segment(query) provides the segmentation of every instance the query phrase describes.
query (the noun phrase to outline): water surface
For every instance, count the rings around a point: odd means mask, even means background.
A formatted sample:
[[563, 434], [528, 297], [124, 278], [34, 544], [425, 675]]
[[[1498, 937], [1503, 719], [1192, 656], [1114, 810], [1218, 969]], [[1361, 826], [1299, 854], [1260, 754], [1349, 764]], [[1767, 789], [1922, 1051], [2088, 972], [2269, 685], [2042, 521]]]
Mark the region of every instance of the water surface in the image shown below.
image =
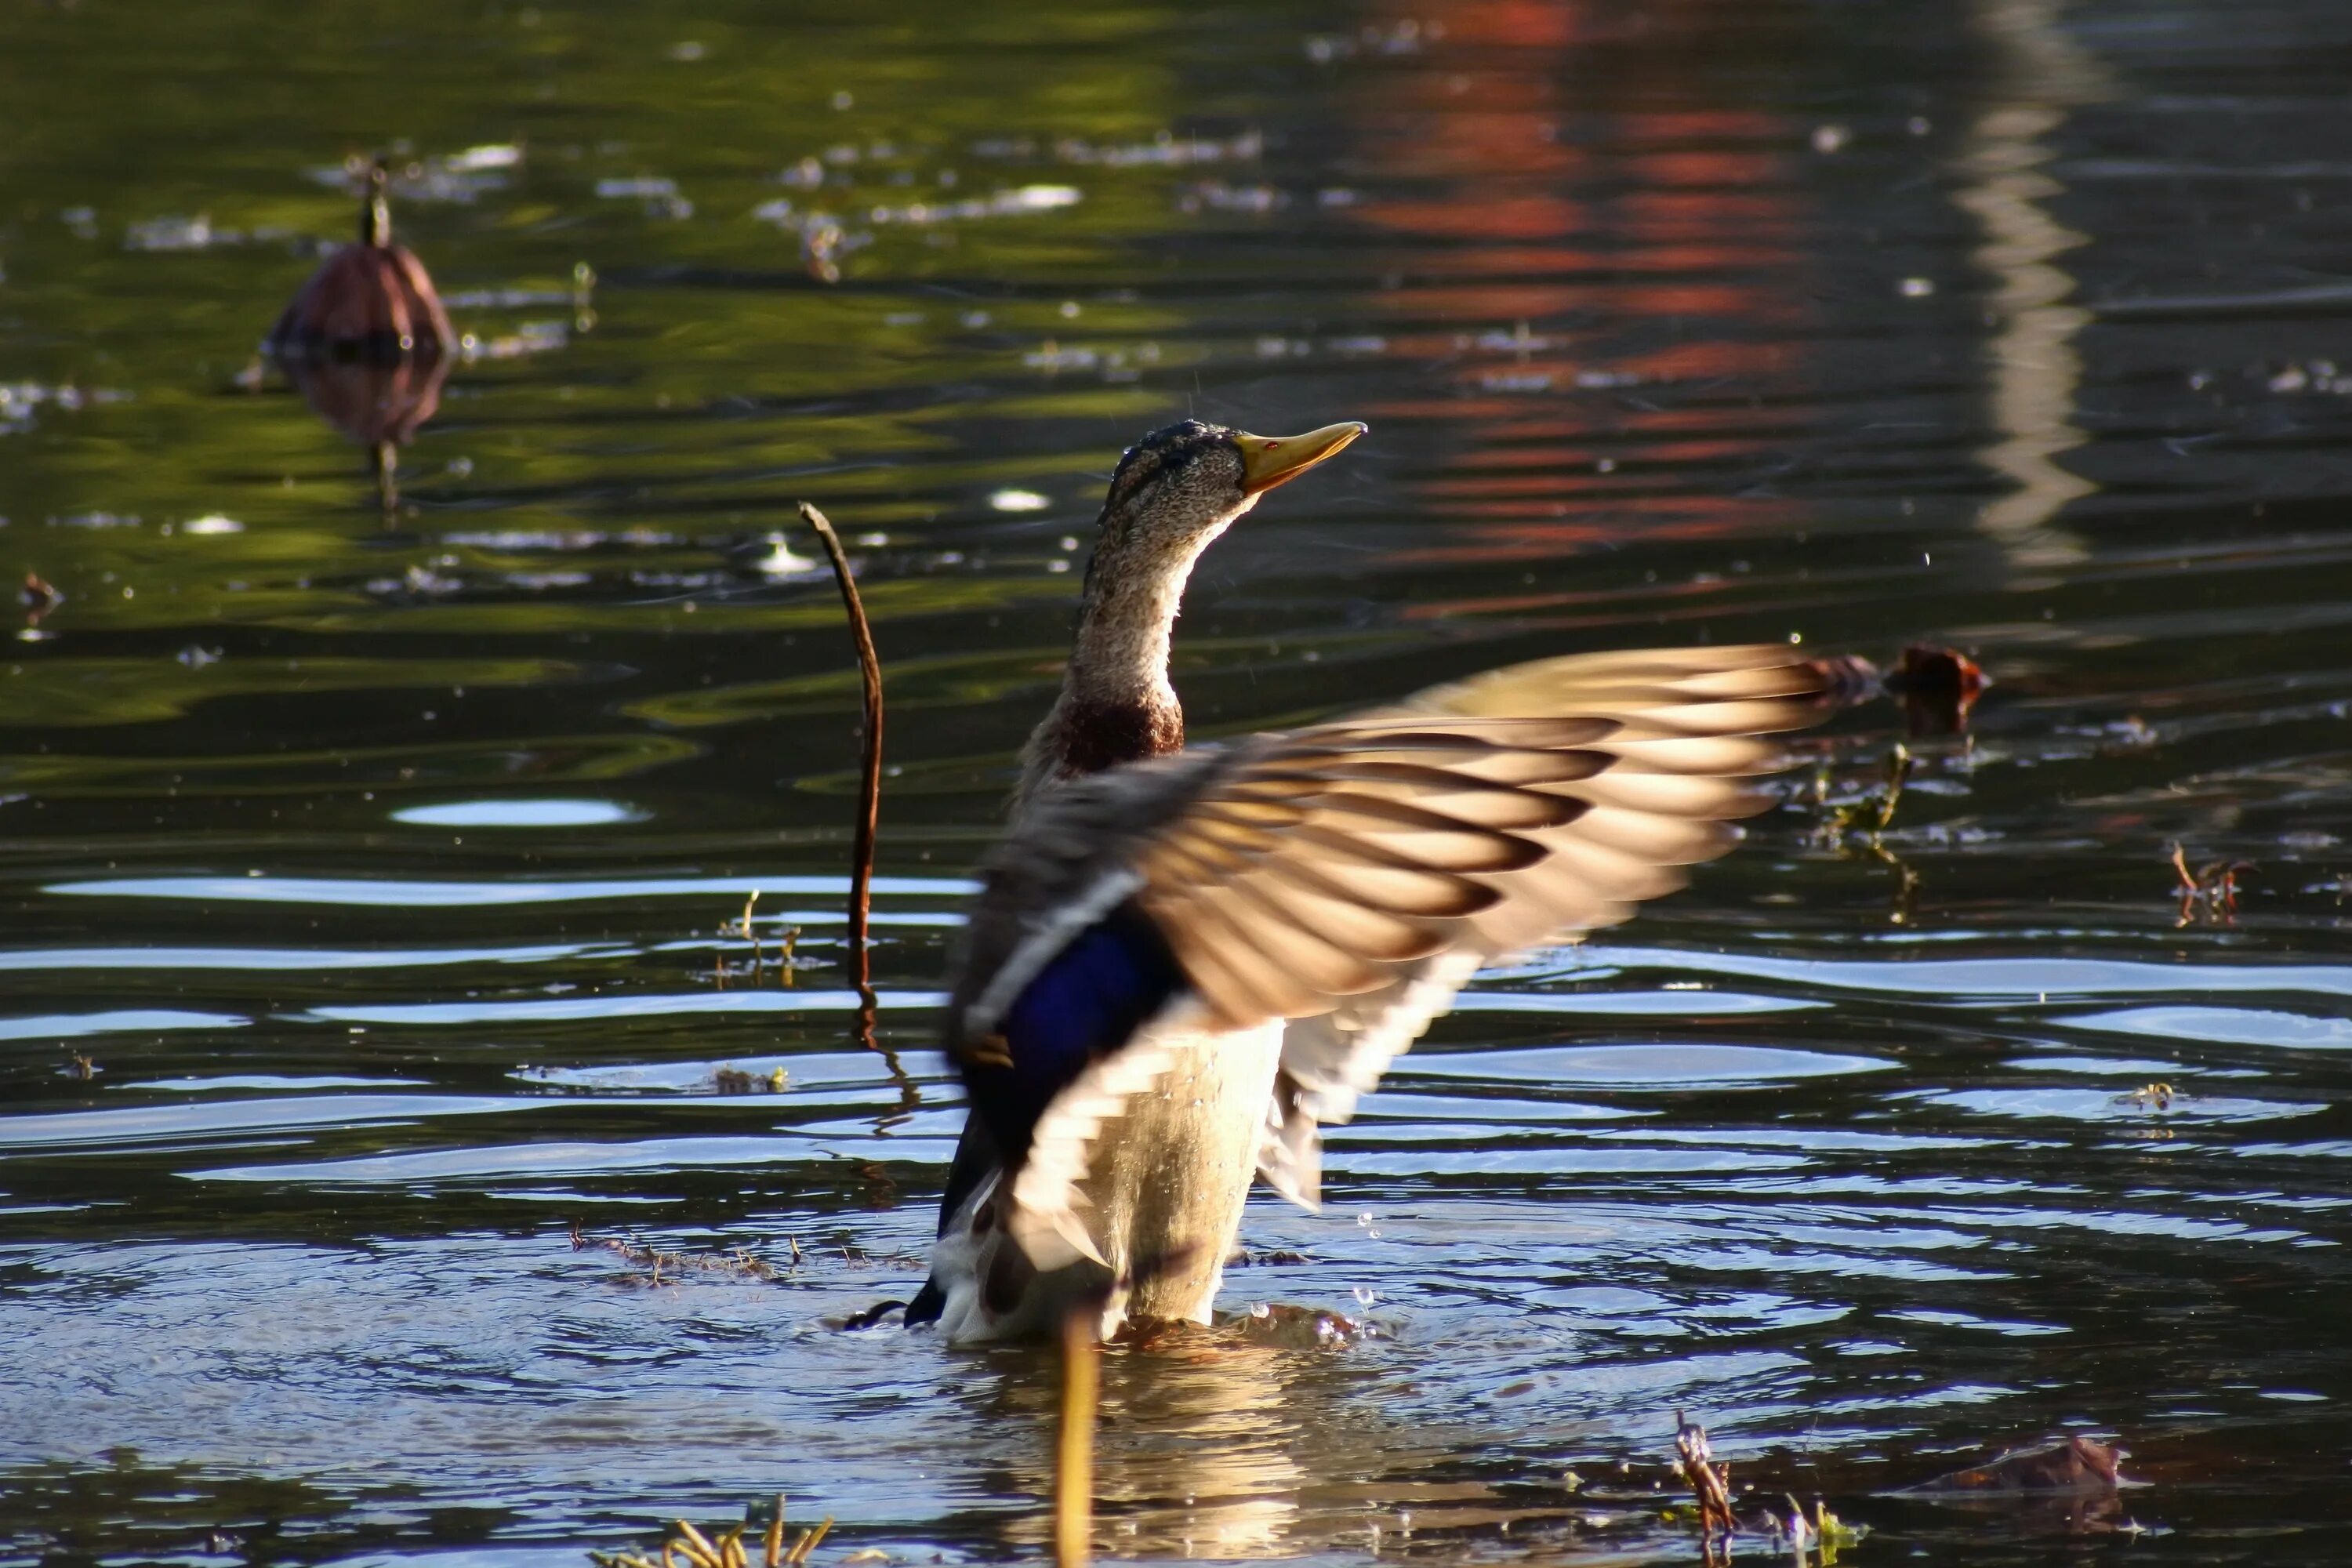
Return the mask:
[[[0, 566], [64, 593], [0, 658], [0, 1558], [555, 1563], [774, 1494], [840, 1521], [819, 1560], [987, 1561], [1043, 1552], [1051, 1365], [835, 1321], [918, 1283], [960, 1102], [932, 1042], [949, 949], [1024, 733], [1052, 693], [1100, 488], [1127, 440], [1188, 412], [1277, 433], [1356, 416], [1374, 434], [1220, 542], [1195, 580], [1177, 651], [1196, 734], [1301, 720], [1518, 657], [1641, 643], [1781, 638], [1882, 658], [1916, 637], [1970, 647], [1997, 679], [1967, 736], [1911, 738], [1917, 772], [1876, 847], [1829, 824], [1879, 780], [1903, 719], [1879, 703], [1820, 739], [1744, 850], [1628, 928], [1489, 973], [1332, 1144], [1328, 1213], [1253, 1207], [1222, 1339], [1108, 1358], [1100, 1546], [1117, 1557], [1682, 1559], [1696, 1542], [1643, 1502], [1685, 1408], [1736, 1468], [1873, 1524], [1863, 1560], [2046, 1561], [2070, 1540], [2173, 1563], [2334, 1562], [2344, 1503], [2352, 893], [2352, 529], [2347, 526], [2352, 16], [2324, 0], [1707, 4], [991, 7], [174, 5], [135, 0], [12, 12], [0, 219]], [[471, 338], [382, 514], [362, 451], [254, 365], [254, 344], [352, 210], [346, 158], [396, 147], [399, 219]], [[841, 944], [859, 695], [837, 601], [791, 510], [810, 499], [850, 538], [890, 679], [877, 939], [880, 1054], [859, 1047]], [[2123, 1440], [2145, 1485], [2099, 1505], [1958, 1509], [1883, 1495], [2003, 1445], [2079, 1432]], [[1371, 1331], [1343, 1349], [1247, 1322], [1263, 1302], [1346, 1311]], [[2171, 846], [2193, 866], [2249, 860], [2235, 913], [2177, 900]]]

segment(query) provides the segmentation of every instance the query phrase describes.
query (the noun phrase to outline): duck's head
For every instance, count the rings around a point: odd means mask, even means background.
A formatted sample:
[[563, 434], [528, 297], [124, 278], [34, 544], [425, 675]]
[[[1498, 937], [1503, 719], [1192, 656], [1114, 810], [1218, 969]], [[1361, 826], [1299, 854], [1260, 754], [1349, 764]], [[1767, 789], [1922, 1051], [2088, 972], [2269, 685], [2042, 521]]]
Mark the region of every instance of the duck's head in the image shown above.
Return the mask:
[[1059, 701], [1030, 741], [1016, 806], [1046, 783], [1173, 751], [1183, 743], [1182, 715], [1167, 677], [1170, 637], [1189, 575], [1202, 551], [1264, 494], [1332, 457], [1367, 430], [1360, 422], [1335, 424], [1298, 436], [1268, 438], [1189, 419], [1151, 433], [1126, 452], [1111, 480], [1087, 577], [1077, 634]]
[[1331, 425], [1299, 436], [1266, 438], [1192, 419], [1151, 432], [1125, 453], [1111, 480], [1099, 521], [1100, 535], [1087, 574], [1088, 611], [1107, 594], [1115, 601], [1131, 591], [1171, 584], [1178, 593], [1200, 553], [1264, 494], [1337, 454], [1368, 428], [1356, 421]]

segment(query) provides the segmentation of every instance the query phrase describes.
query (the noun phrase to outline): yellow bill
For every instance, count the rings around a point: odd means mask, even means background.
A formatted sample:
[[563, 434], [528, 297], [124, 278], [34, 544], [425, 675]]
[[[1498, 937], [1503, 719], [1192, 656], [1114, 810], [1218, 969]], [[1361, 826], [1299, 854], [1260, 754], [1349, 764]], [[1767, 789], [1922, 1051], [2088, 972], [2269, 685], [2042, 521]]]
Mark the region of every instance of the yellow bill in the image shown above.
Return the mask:
[[1297, 437], [1268, 437], [1236, 432], [1232, 437], [1243, 454], [1244, 467], [1244, 491], [1254, 497], [1292, 479], [1338, 453], [1369, 429], [1365, 424], [1352, 421], [1330, 425]]

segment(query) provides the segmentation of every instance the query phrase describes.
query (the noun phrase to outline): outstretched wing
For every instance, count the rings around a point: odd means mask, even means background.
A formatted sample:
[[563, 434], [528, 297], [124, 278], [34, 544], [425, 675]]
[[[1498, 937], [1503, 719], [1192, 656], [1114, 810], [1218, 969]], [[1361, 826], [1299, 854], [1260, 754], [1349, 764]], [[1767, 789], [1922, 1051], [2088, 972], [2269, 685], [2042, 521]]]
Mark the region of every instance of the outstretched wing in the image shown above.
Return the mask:
[[[1769, 646], [1576, 656], [1513, 667], [1429, 690], [1395, 708], [1123, 768], [1066, 785], [1036, 805], [992, 858], [963, 975], [951, 1001], [947, 1044], [1009, 1165], [1040, 1160], [1074, 1186], [1087, 1166], [1087, 1150], [1138, 1086], [1109, 1061], [1153, 1018], [1215, 1033], [1289, 1019], [1263, 1168], [1279, 1188], [1309, 1204], [1317, 1194], [1317, 1124], [1344, 1120], [1390, 1061], [1423, 1031], [1481, 963], [1536, 942], [1617, 922], [1737, 841], [1733, 822], [1763, 804], [1748, 782], [1774, 763], [1772, 734], [1810, 722], [1820, 678], [1790, 648]], [[1072, 1092], [1086, 1099], [1085, 1115], [1055, 1116], [1055, 1101]], [[1040, 991], [1077, 1004], [1037, 1005]]]

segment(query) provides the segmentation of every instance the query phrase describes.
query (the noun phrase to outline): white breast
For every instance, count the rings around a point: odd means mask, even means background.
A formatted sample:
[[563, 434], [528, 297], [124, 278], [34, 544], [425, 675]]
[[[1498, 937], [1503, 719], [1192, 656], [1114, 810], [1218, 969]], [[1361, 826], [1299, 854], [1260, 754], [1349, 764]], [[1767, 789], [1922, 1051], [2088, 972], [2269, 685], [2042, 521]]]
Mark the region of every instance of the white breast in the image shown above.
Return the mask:
[[[1256, 1165], [1282, 1041], [1280, 1020], [1234, 1033], [1201, 1033], [1173, 1009], [1144, 1028], [1120, 1055], [1165, 1062], [1150, 1081], [1126, 1094], [1098, 1120], [1042, 1119], [1040, 1138], [1084, 1139], [1084, 1150], [1040, 1146], [1032, 1158], [1038, 1167], [1083, 1165], [1084, 1177], [1061, 1192], [1066, 1218], [1013, 1212], [1016, 1201], [999, 1181], [986, 1182], [958, 1212], [940, 1238], [932, 1278], [947, 1296], [940, 1328], [957, 1343], [1049, 1333], [1080, 1302], [1100, 1302], [1106, 1338], [1130, 1317], [1208, 1322]], [[1083, 1228], [1101, 1263], [1082, 1257], [1040, 1272], [1021, 1254], [1015, 1233], [1047, 1234], [1071, 1222]], [[1055, 1202], [1025, 1177], [1019, 1184], [1035, 1207]], [[1082, 1080], [1068, 1092], [1100, 1092]]]

